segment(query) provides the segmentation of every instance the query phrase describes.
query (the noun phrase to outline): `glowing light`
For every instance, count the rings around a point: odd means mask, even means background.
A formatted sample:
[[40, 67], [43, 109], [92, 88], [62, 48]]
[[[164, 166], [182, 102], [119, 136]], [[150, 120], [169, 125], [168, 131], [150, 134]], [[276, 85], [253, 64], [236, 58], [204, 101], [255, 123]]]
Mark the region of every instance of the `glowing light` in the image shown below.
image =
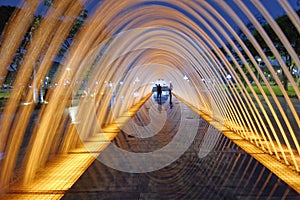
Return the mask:
[[139, 93], [138, 92], [134, 92], [133, 97], [138, 97], [139, 95]]
[[232, 77], [229, 73], [226, 77], [226, 78], [230, 80]]
[[[25, 55], [19, 67], [10, 95], [1, 114], [0, 151], [1, 168], [0, 175], [0, 191], [14, 181], [15, 170], [21, 169], [24, 183], [32, 183], [42, 166], [46, 166], [49, 158], [72, 151], [89, 139], [100, 139], [95, 132], [106, 126], [109, 139], [114, 137], [119, 127], [109, 125], [114, 124], [116, 119], [121, 125], [125, 117], [132, 115], [136, 111], [131, 109], [152, 91], [156, 79], [160, 84], [171, 79], [176, 95], [196, 110], [201, 110], [201, 116], [216, 126], [229, 129], [240, 138], [254, 145], [262, 152], [266, 152], [275, 159], [274, 166], [278, 163], [287, 165], [299, 174], [300, 158], [299, 138], [295, 135], [299, 132], [300, 122], [296, 107], [285, 89], [280, 77], [284, 74], [295, 92], [296, 100], [300, 100], [300, 92], [291, 71], [282, 58], [270, 37], [244, 2], [237, 0], [231, 2], [237, 6], [230, 6], [227, 1], [214, 1], [224, 10], [220, 12], [207, 1], [183, 1], [169, 0], [170, 7], [152, 4], [141, 9], [136, 4], [144, 1], [125, 1], [121, 4], [116, 0], [104, 1], [84, 23], [74, 37], [70, 46], [53, 79], [53, 85], [45, 96], [47, 105], [36, 106], [37, 88], [42, 88], [42, 84], [39, 80], [48, 80], [52, 64], [72, 29], [86, 2], [69, 0], [55, 1], [37, 28], [29, 27], [40, 2], [35, 0], [27, 0], [25, 6], [13, 15], [1, 38], [0, 57], [0, 86], [8, 77], [8, 67], [14, 60], [14, 56], [26, 35], [26, 30], [30, 30], [26, 51], [22, 50]], [[251, 2], [270, 25], [296, 65], [300, 67], [300, 60], [281, 29], [265, 7], [257, 0]], [[279, 62], [280, 70], [274, 69], [265, 52], [232, 7], [237, 7], [251, 22]], [[288, 1], [278, 0], [299, 32], [299, 17], [290, 7]], [[259, 59], [252, 55], [244, 41], [236, 32], [237, 26], [259, 54]], [[270, 84], [269, 77], [273, 79], [282, 93], [284, 104], [275, 94]], [[89, 158], [73, 155], [68, 164], [90, 162]], [[269, 75], [265, 74], [259, 65], [263, 60]], [[75, 124], [85, 131], [78, 136]], [[16, 161], [25, 154], [21, 167]], [[67, 170], [75, 170], [76, 166], [71, 166], [63, 165]], [[257, 95], [254, 87], [250, 80], [254, 82], [261, 95]], [[24, 136], [30, 146], [22, 147]], [[48, 186], [53, 189], [56, 183], [47, 182]], [[190, 15], [187, 15], [174, 8], [179, 7]], [[37, 118], [36, 122], [29, 121], [33, 115]], [[75, 180], [80, 175], [73, 173], [74, 177], [69, 179]], [[229, 16], [234, 25], [225, 20]], [[268, 88], [269, 97], [262, 85]], [[25, 134], [29, 127], [32, 133]], [[96, 148], [105, 148], [95, 143]], [[132, 12], [123, 12], [132, 9], [137, 9]], [[102, 125], [96, 126], [96, 121]], [[228, 83], [227, 79], [233, 80]]]

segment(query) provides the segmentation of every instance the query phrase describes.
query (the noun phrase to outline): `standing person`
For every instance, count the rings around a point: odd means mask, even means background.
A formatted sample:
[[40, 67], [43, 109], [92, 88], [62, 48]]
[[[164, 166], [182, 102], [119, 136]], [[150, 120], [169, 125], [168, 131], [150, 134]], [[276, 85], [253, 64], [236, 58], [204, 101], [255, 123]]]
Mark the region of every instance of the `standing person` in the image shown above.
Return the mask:
[[172, 109], [173, 108], [172, 99], [172, 91], [170, 87], [169, 89], [169, 98], [170, 108]]
[[169, 98], [171, 104], [172, 102], [172, 91], [170, 87], [169, 89]]
[[155, 90], [154, 90], [156, 93], [156, 99], [158, 96], [158, 84], [155, 84]]
[[171, 82], [170, 83], [169, 89], [172, 90], [173, 90], [173, 86]]
[[158, 84], [157, 89], [157, 98], [160, 98], [161, 100], [162, 88], [160, 85], [160, 84]]

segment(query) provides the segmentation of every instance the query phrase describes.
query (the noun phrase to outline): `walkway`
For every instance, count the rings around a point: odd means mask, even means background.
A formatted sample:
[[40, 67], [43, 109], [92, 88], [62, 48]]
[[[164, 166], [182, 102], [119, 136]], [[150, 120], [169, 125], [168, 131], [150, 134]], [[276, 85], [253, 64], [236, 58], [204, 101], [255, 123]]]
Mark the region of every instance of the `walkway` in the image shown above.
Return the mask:
[[[125, 125], [120, 133], [116, 134], [119, 130], [115, 124], [105, 129], [106, 135], [99, 134], [85, 143], [86, 147], [78, 148], [66, 155], [58, 156], [41, 172], [39, 177], [33, 184], [25, 185], [15, 184], [2, 199], [91, 199], [231, 199], [260, 198], [280, 198], [300, 199], [300, 195], [234, 143], [243, 142], [241, 138], [224, 130], [224, 134], [233, 139], [230, 140], [204, 120], [211, 121], [204, 113], [197, 113], [174, 97], [172, 106], [165, 98], [160, 104], [152, 97], [145, 104], [144, 100], [116, 122]], [[155, 168], [171, 157], [180, 152], [179, 158], [156, 170], [149, 170], [143, 173], [129, 173], [120, 171], [103, 164], [107, 160], [114, 161], [110, 164], [120, 163], [115, 166], [125, 169], [142, 169], [149, 167], [146, 160], [140, 162], [125, 163], [129, 158], [114, 154], [107, 154], [103, 153], [95, 160], [101, 151], [109, 145], [109, 140], [114, 138], [113, 143], [121, 149], [133, 152], [154, 152], [161, 149], [174, 141], [179, 132], [183, 132], [188, 140], [177, 142], [167, 150], [170, 154], [156, 157], [157, 161], [150, 165]], [[267, 155], [260, 152], [252, 152], [252, 156], [258, 157]], [[247, 151], [254, 149], [246, 143], [245, 147]], [[142, 104], [144, 104], [135, 116], [128, 122]], [[181, 151], [187, 146], [187, 150]], [[283, 168], [284, 173], [288, 171]], [[195, 131], [195, 136], [191, 134]], [[202, 114], [203, 118], [198, 117]]]
[[[179, 129], [179, 124], [182, 120], [189, 121], [195, 119], [198, 121], [197, 135], [189, 148], [179, 159], [167, 166], [161, 169], [144, 173], [128, 173], [119, 171], [105, 165], [97, 159], [79, 179], [76, 183], [66, 194], [63, 199], [67, 200], [72, 199], [245, 199], [246, 197], [250, 199], [263, 198], [282, 199], [286, 198], [295, 199], [300, 199], [298, 194], [252, 157], [247, 154], [234, 143], [221, 134], [213, 128], [188, 107], [184, 104], [175, 98], [171, 108], [168, 102], [159, 106], [153, 97], [140, 109], [133, 119], [135, 123], [141, 126], [148, 126], [151, 121], [151, 114], [149, 114], [151, 109], [162, 112], [166, 111], [168, 117], [162, 129], [154, 136], [150, 138], [145, 138], [133, 137], [131, 131], [133, 127], [128, 123], [114, 141], [114, 144], [123, 149], [129, 151], [137, 152], [154, 151], [161, 148], [169, 143]], [[176, 146], [173, 151], [177, 151], [181, 147]], [[143, 129], [143, 134], [148, 134], [147, 130]], [[111, 156], [110, 159], [122, 159]], [[181, 115], [185, 115], [183, 120]]]

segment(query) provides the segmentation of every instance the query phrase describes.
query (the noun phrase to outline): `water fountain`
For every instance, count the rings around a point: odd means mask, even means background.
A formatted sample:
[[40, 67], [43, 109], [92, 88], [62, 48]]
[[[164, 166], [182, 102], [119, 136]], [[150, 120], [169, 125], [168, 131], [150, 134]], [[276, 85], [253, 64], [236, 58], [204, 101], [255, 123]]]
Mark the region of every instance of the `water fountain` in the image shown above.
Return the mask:
[[[299, 129], [300, 125], [298, 108], [300, 96], [300, 92], [294, 77], [268, 34], [251, 11], [256, 10], [270, 25], [290, 55], [296, 66], [300, 66], [298, 55], [290, 44], [288, 39], [262, 2], [254, 0], [247, 4], [237, 0], [230, 3], [219, 0], [215, 2], [207, 1], [184, 2], [172, 0], [155, 2], [145, 0], [120, 2], [116, 0], [103, 1], [97, 4], [83, 0], [53, 1], [37, 28], [32, 30], [32, 22], [43, 1], [27, 0], [21, 5], [21, 9], [12, 16], [1, 38], [0, 55], [0, 84], [3, 85], [14, 56], [29, 29], [32, 35], [26, 47], [26, 51], [18, 70], [10, 96], [1, 113], [0, 152], [0, 188], [4, 190], [13, 182], [32, 183], [41, 169], [46, 166], [48, 161], [77, 147], [112, 123], [152, 92], [153, 81], [162, 78], [173, 83], [175, 95], [221, 124], [220, 130], [227, 129], [234, 132], [266, 153], [285, 163], [298, 173], [300, 164]], [[72, 39], [72, 43], [65, 53], [45, 98], [47, 104], [36, 105], [33, 98], [35, 89], [40, 89], [64, 43], [75, 23], [77, 18], [85, 7], [93, 7], [93, 12]], [[292, 88], [295, 92], [295, 99], [289, 96], [282, 83], [279, 75], [271, 64], [267, 55], [240, 16], [246, 16], [262, 37], [278, 61]], [[299, 33], [299, 17], [287, 1], [278, 0], [278, 6], [285, 11]], [[256, 60], [256, 56], [261, 58], [284, 98], [276, 96], [266, 75]], [[257, 52], [258, 56], [252, 54], [249, 48], [235, 30], [237, 25]], [[239, 10], [242, 14], [238, 16], [233, 9]], [[256, 86], [262, 95], [255, 94]], [[267, 86], [269, 97], [263, 87]], [[256, 72], [261, 76], [262, 82], [258, 78]]]

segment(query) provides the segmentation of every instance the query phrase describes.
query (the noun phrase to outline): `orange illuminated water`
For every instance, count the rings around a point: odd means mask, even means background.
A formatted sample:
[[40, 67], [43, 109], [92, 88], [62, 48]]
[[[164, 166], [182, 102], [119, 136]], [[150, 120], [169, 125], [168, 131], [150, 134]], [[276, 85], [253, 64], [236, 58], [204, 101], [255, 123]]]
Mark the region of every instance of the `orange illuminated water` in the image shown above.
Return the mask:
[[[238, 0], [232, 2], [250, 21], [262, 36], [278, 61], [281, 72], [285, 74], [295, 93], [295, 98], [291, 98], [285, 90], [279, 75], [260, 46], [246, 26], [227, 1], [218, 1], [211, 3], [204, 1], [188, 1], [166, 0], [161, 3], [144, 0], [107, 0], [92, 6], [90, 1], [80, 0], [55, 0], [41, 21], [33, 30], [31, 24], [41, 2], [37, 0], [27, 0], [19, 11], [13, 15], [5, 30], [0, 48], [0, 83], [3, 84], [8, 74], [8, 67], [13, 61], [14, 55], [21, 44], [28, 30], [32, 30], [32, 36], [25, 47], [26, 51], [19, 66], [10, 95], [1, 112], [0, 131], [0, 190], [8, 187], [10, 183], [19, 180], [29, 185], [35, 178], [37, 173], [46, 166], [48, 161], [58, 155], [67, 153], [98, 133], [103, 132], [103, 127], [111, 124], [125, 112], [151, 92], [156, 80], [162, 79], [168, 84], [172, 83], [175, 94], [197, 109], [219, 122], [225, 127], [236, 132], [239, 136], [255, 145], [267, 154], [274, 155], [279, 162], [283, 162], [299, 172], [300, 159], [299, 134], [299, 106], [300, 92], [294, 76], [285, 63], [270, 38], [252, 13], [249, 6]], [[36, 90], [40, 91], [52, 68], [59, 53], [82, 10], [89, 6], [94, 9], [73, 38], [69, 47], [62, 57], [57, 70], [49, 82], [50, 87], [43, 103], [39, 105], [35, 104]], [[252, 4], [270, 24], [284, 45], [296, 65], [300, 66], [299, 58], [287, 38], [271, 16], [266, 5], [257, 0], [253, 0]], [[255, 48], [284, 97], [278, 97], [273, 90], [267, 75], [261, 68], [256, 56], [251, 54], [250, 50], [236, 32], [236, 26], [241, 29]], [[287, 1], [278, 0], [278, 5], [287, 12], [295, 26], [299, 26], [299, 19]], [[266, 94], [263, 87], [269, 88], [270, 96]], [[255, 89], [259, 90], [262, 95], [256, 95]], [[247, 88], [254, 93], [250, 95]]]

